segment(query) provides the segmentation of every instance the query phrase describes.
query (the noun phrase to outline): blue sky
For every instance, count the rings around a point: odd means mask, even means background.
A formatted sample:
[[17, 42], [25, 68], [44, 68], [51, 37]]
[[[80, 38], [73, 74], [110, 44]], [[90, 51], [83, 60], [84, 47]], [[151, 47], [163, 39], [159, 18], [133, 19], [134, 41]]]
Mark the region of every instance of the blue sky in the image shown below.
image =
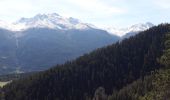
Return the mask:
[[21, 17], [31, 17], [39, 13], [43, 14], [44, 13], [57, 13], [61, 15], [61, 16], [78, 18], [79, 19], [84, 22], [92, 23], [93, 24], [100, 27], [124, 27], [134, 24], [139, 23], [151, 22], [155, 24], [158, 24], [164, 22], [170, 22], [170, 0], [0, 0], [0, 20], [10, 21], [11, 22], [16, 20], [20, 18]]

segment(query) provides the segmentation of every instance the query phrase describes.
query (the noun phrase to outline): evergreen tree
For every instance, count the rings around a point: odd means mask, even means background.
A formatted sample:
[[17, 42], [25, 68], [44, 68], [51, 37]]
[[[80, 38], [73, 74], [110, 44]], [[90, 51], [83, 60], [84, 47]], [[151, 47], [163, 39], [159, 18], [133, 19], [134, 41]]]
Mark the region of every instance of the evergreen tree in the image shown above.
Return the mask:
[[169, 67], [170, 65], [170, 33], [167, 33], [165, 39], [166, 37], [165, 46], [165, 50], [163, 56], [161, 58], [160, 62], [167, 67]]

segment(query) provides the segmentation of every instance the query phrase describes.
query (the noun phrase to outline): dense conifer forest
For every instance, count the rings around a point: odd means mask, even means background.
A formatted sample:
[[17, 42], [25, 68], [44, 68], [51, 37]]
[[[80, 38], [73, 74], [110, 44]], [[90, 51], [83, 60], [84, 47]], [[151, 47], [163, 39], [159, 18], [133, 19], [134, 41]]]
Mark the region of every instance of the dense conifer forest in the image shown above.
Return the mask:
[[[169, 98], [169, 90], [168, 92], [169, 84], [169, 76], [170, 71], [168, 70], [169, 62], [169, 43], [168, 32], [170, 32], [170, 24], [162, 24], [141, 32], [137, 35], [111, 45], [94, 51], [90, 53], [80, 57], [73, 61], [70, 61], [62, 65], [58, 65], [55, 67], [43, 72], [38, 73], [26, 78], [14, 81], [6, 86], [1, 90], [3, 93], [3, 99], [8, 100], [93, 100], [91, 99], [98, 100], [155, 100], [164, 100], [160, 98]], [[157, 96], [157, 91], [161, 91], [160, 95]], [[158, 70], [161, 68], [163, 70]], [[163, 79], [164, 81], [159, 80]]]
[[108, 96], [108, 100], [169, 100], [170, 98], [170, 71], [169, 69], [165, 69], [163, 70], [155, 71], [152, 75], [146, 76], [145, 77], [140, 79], [125, 87], [118, 91], [113, 91], [112, 95]]
[[170, 63], [170, 33], [167, 33], [165, 36], [165, 41], [164, 46], [165, 44], [165, 49], [163, 54], [160, 59], [160, 63], [165, 66], [159, 70], [152, 72], [152, 74], [148, 76], [143, 77], [145, 78], [140, 78], [140, 79], [125, 87], [118, 91], [113, 91], [112, 95], [107, 98], [110, 100], [169, 100], [170, 98], [170, 67], [169, 69]]

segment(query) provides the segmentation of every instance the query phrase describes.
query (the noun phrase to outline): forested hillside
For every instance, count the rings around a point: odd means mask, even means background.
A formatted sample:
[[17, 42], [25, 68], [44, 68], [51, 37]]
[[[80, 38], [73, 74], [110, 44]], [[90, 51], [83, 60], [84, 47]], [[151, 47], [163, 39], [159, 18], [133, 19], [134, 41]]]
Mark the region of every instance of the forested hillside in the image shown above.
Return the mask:
[[153, 72], [152, 75], [148, 76], [145, 77], [140, 79], [125, 87], [118, 91], [114, 91], [112, 95], [107, 99], [112, 100], [169, 100], [170, 98], [170, 33], [167, 33], [165, 36], [165, 40], [166, 40], [164, 44], [165, 44], [165, 49], [163, 54], [160, 59], [161, 64], [165, 66], [160, 70]]
[[[113, 91], [118, 91], [122, 88], [136, 80], [150, 74], [150, 72], [160, 68], [161, 66], [165, 66], [159, 63], [159, 59], [162, 55], [165, 48], [164, 44], [165, 38], [166, 33], [170, 32], [170, 24], [163, 24], [152, 28], [137, 35], [116, 43], [112, 45], [102, 48], [78, 58], [74, 61], [66, 63], [62, 65], [58, 65], [55, 67], [46, 71], [21, 80], [15, 81], [8, 85], [2, 90], [5, 92], [5, 100], [91, 100], [95, 91], [98, 87], [104, 87], [106, 94], [111, 95]], [[114, 98], [114, 96], [111, 97]]]
[[114, 90], [111, 96], [108, 96], [108, 100], [169, 100], [170, 98], [170, 71], [169, 69], [157, 71], [152, 74], [152, 75], [144, 77], [143, 79], [140, 79], [125, 87], [118, 91]]

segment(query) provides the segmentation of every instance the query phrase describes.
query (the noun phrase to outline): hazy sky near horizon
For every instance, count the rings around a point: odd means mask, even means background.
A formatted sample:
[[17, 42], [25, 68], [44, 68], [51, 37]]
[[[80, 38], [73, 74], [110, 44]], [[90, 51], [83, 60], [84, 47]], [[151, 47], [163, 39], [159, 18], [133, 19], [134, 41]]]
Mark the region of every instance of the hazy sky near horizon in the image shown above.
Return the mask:
[[11, 22], [15, 21], [22, 17], [26, 17], [27, 18], [32, 17], [39, 13], [43, 14], [44, 13], [57, 13], [62, 16], [68, 17], [72, 17], [80, 19], [81, 21], [93, 24], [97, 26], [104, 27], [110, 26], [117, 27], [123, 27], [138, 23], [153, 22], [151, 23], [157, 24], [166, 22], [170, 22], [170, 0], [0, 0], [0, 20], [3, 20]]

